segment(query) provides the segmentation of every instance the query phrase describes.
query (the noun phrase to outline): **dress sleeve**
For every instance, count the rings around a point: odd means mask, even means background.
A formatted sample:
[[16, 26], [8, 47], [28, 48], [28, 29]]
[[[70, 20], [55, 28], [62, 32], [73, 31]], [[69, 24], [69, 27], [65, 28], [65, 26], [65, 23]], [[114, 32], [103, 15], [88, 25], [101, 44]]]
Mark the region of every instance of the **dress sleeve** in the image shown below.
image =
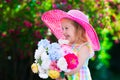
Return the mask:
[[89, 50], [90, 57], [88, 58], [92, 58], [94, 55], [94, 51], [92, 47], [89, 42], [85, 44], [88, 46]]

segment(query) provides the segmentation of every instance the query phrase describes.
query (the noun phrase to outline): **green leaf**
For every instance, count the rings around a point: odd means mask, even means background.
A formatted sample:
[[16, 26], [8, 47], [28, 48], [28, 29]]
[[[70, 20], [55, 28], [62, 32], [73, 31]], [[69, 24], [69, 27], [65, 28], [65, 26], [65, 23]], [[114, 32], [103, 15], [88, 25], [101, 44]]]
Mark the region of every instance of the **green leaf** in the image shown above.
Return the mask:
[[60, 75], [63, 79], [65, 77], [64, 73], [66, 73], [62, 71], [61, 73], [60, 71]]
[[38, 62], [41, 66], [42, 62], [41, 57], [39, 60], [38, 58]]

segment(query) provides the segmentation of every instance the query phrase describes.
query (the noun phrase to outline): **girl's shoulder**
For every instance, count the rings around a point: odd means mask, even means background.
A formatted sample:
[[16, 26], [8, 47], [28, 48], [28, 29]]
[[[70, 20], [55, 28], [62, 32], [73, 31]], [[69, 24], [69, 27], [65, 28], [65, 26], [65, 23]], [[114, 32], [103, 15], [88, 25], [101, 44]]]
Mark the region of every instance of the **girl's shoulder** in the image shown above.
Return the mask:
[[91, 58], [94, 54], [94, 53], [93, 49], [90, 43], [88, 42], [84, 42], [86, 43], [83, 43], [77, 46], [73, 46], [73, 51], [78, 52], [82, 51], [80, 50], [85, 50], [83, 51], [87, 50], [90, 55]]
[[89, 43], [91, 42], [87, 42], [83, 44], [82, 47], [85, 46], [89, 49], [88, 50], [90, 57], [89, 58], [93, 57], [94, 55], [94, 51], [91, 44]]

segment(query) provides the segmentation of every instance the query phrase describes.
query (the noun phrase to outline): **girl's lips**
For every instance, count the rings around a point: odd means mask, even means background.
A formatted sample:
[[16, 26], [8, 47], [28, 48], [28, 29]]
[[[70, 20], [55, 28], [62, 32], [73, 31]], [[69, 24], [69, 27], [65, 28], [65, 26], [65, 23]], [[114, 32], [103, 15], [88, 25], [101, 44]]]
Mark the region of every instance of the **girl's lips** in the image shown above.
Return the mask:
[[68, 39], [69, 37], [70, 36], [65, 36], [65, 39]]

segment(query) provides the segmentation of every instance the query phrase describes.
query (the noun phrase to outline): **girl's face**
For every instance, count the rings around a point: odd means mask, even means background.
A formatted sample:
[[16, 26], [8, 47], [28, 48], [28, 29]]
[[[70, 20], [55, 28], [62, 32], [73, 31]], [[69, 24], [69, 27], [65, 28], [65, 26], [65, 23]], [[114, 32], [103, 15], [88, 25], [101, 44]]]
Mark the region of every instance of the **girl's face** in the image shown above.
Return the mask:
[[62, 19], [61, 22], [63, 33], [63, 34], [65, 37], [65, 39], [69, 41], [69, 44], [71, 44], [75, 43], [76, 39], [76, 28], [74, 26], [72, 21], [68, 19]]

